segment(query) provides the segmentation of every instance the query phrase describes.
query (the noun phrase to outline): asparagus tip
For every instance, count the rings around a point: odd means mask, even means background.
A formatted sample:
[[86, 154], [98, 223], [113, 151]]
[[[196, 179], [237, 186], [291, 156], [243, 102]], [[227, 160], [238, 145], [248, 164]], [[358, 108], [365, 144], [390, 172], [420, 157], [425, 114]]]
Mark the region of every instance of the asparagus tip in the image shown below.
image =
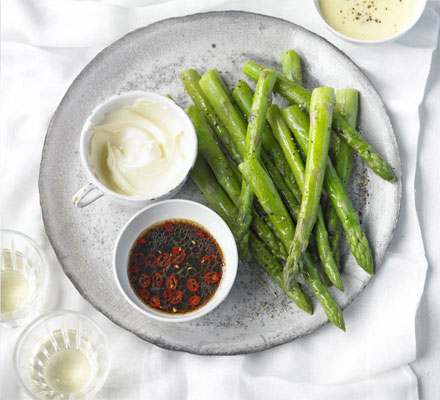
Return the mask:
[[342, 282], [338, 282], [337, 286], [335, 283], [335, 287], [341, 291], [342, 292], [346, 291], [345, 290], [345, 289]]

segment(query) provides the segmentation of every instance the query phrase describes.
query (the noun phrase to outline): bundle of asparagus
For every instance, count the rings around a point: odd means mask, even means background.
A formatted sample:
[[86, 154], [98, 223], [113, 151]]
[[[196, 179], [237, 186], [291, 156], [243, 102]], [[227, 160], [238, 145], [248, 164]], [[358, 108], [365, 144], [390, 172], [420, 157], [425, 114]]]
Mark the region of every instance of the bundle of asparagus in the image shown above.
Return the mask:
[[[245, 263], [249, 251], [256, 261], [300, 308], [312, 315], [312, 305], [298, 280], [300, 275], [316, 297], [332, 323], [345, 331], [345, 325], [341, 309], [327, 289], [332, 284], [340, 290], [344, 290], [339, 268], [339, 243], [342, 224], [352, 253], [360, 266], [373, 275], [373, 261], [368, 240], [360, 227], [359, 218], [346, 191], [351, 169], [353, 149], [380, 176], [392, 183], [396, 178], [392, 170], [382, 157], [371, 147], [355, 129], [358, 104], [358, 92], [353, 89], [338, 90], [335, 95], [333, 88], [316, 88], [311, 94], [302, 87], [301, 65], [299, 57], [293, 50], [288, 50], [280, 56], [284, 77], [275, 71], [249, 61], [243, 66], [243, 73], [257, 82], [255, 94], [246, 82], [240, 81], [230, 93], [218, 70], [210, 70], [201, 77], [195, 69], [183, 70], [180, 75], [185, 89], [195, 104], [185, 109], [196, 128], [199, 144], [199, 154], [191, 176], [214, 210], [224, 218], [235, 236], [241, 260]], [[293, 104], [281, 110], [276, 104], [271, 104], [273, 89]], [[326, 214], [321, 208], [321, 195], [324, 188], [330, 201], [326, 207]], [[329, 146], [332, 129], [336, 134], [330, 158]], [[322, 267], [321, 271], [315, 266], [318, 258]]]

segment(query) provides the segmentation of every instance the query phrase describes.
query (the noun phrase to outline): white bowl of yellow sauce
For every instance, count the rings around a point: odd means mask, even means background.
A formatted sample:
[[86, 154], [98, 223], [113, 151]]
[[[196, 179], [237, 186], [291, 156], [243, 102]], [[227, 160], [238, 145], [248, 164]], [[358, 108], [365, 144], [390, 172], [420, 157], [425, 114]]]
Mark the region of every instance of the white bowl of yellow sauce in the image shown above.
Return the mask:
[[427, 0], [314, 0], [315, 7], [327, 28], [336, 35], [348, 41], [359, 43], [377, 44], [395, 40], [403, 35], [413, 27], [420, 18], [426, 5]]

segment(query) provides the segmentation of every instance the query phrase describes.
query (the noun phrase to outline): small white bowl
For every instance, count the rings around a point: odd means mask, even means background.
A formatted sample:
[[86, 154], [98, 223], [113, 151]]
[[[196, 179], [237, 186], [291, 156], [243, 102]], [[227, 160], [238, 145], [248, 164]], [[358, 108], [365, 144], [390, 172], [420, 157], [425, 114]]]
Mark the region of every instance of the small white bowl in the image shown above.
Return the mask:
[[[173, 197], [182, 187], [186, 181], [195, 162], [197, 154], [197, 136], [193, 125], [190, 119], [183, 109], [167, 97], [151, 92], [136, 90], [122, 93], [111, 97], [101, 104], [96, 107], [86, 121], [82, 129], [80, 139], [80, 157], [89, 177], [90, 182], [77, 191], [73, 197], [73, 202], [75, 206], [81, 208], [86, 206], [103, 196], [107, 196], [117, 203], [127, 206], [136, 207], [143, 207], [153, 202]], [[155, 103], [162, 104], [176, 120], [183, 131], [188, 134], [190, 141], [189, 147], [184, 149], [189, 156], [190, 163], [182, 167], [186, 169], [185, 174], [181, 181], [174, 187], [168, 188], [161, 194], [155, 197], [133, 196], [127, 196], [113, 191], [108, 188], [98, 180], [93, 171], [89, 162], [89, 151], [90, 141], [93, 131], [90, 129], [92, 124], [98, 124], [109, 111], [122, 106], [132, 104], [139, 99], [145, 99]]]
[[426, 6], [428, 0], [419, 0], [416, 6], [412, 20], [408, 24], [405, 28], [393, 35], [383, 39], [371, 40], [365, 40], [353, 38], [349, 36], [343, 34], [332, 27], [327, 21], [323, 15], [320, 8], [319, 4], [320, 0], [313, 0], [315, 8], [320, 18], [323, 23], [332, 33], [341, 38], [349, 42], [361, 44], [380, 44], [394, 41], [396, 40], [410, 30], [418, 21], [421, 17]]
[[[159, 202], [146, 207], [133, 216], [122, 229], [116, 241], [113, 257], [113, 266], [115, 278], [119, 289], [123, 295], [132, 306], [145, 315], [154, 319], [167, 322], [182, 322], [191, 320], [201, 317], [216, 308], [227, 296], [234, 282], [237, 273], [238, 259], [237, 249], [234, 237], [228, 226], [220, 216], [210, 209], [198, 203], [186, 200], [177, 199]], [[196, 223], [204, 227], [217, 241], [222, 251], [224, 259], [223, 273], [219, 286], [211, 299], [204, 305], [194, 311], [183, 314], [170, 314], [158, 311], [144, 304], [137, 296], [131, 287], [128, 276], [128, 264], [130, 251], [138, 236], [152, 225], [170, 219], [185, 219]]]

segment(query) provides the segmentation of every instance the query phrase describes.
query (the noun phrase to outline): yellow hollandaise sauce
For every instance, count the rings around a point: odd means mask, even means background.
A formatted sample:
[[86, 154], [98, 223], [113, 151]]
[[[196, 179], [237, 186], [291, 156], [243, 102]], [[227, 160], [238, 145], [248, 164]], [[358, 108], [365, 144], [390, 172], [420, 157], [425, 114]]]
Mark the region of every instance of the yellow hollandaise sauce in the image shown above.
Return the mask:
[[385, 39], [394, 35], [406, 28], [413, 18], [417, 5], [420, 0], [320, 0], [319, 4], [322, 14], [330, 26], [342, 34], [356, 39], [365, 40], [378, 40]]

